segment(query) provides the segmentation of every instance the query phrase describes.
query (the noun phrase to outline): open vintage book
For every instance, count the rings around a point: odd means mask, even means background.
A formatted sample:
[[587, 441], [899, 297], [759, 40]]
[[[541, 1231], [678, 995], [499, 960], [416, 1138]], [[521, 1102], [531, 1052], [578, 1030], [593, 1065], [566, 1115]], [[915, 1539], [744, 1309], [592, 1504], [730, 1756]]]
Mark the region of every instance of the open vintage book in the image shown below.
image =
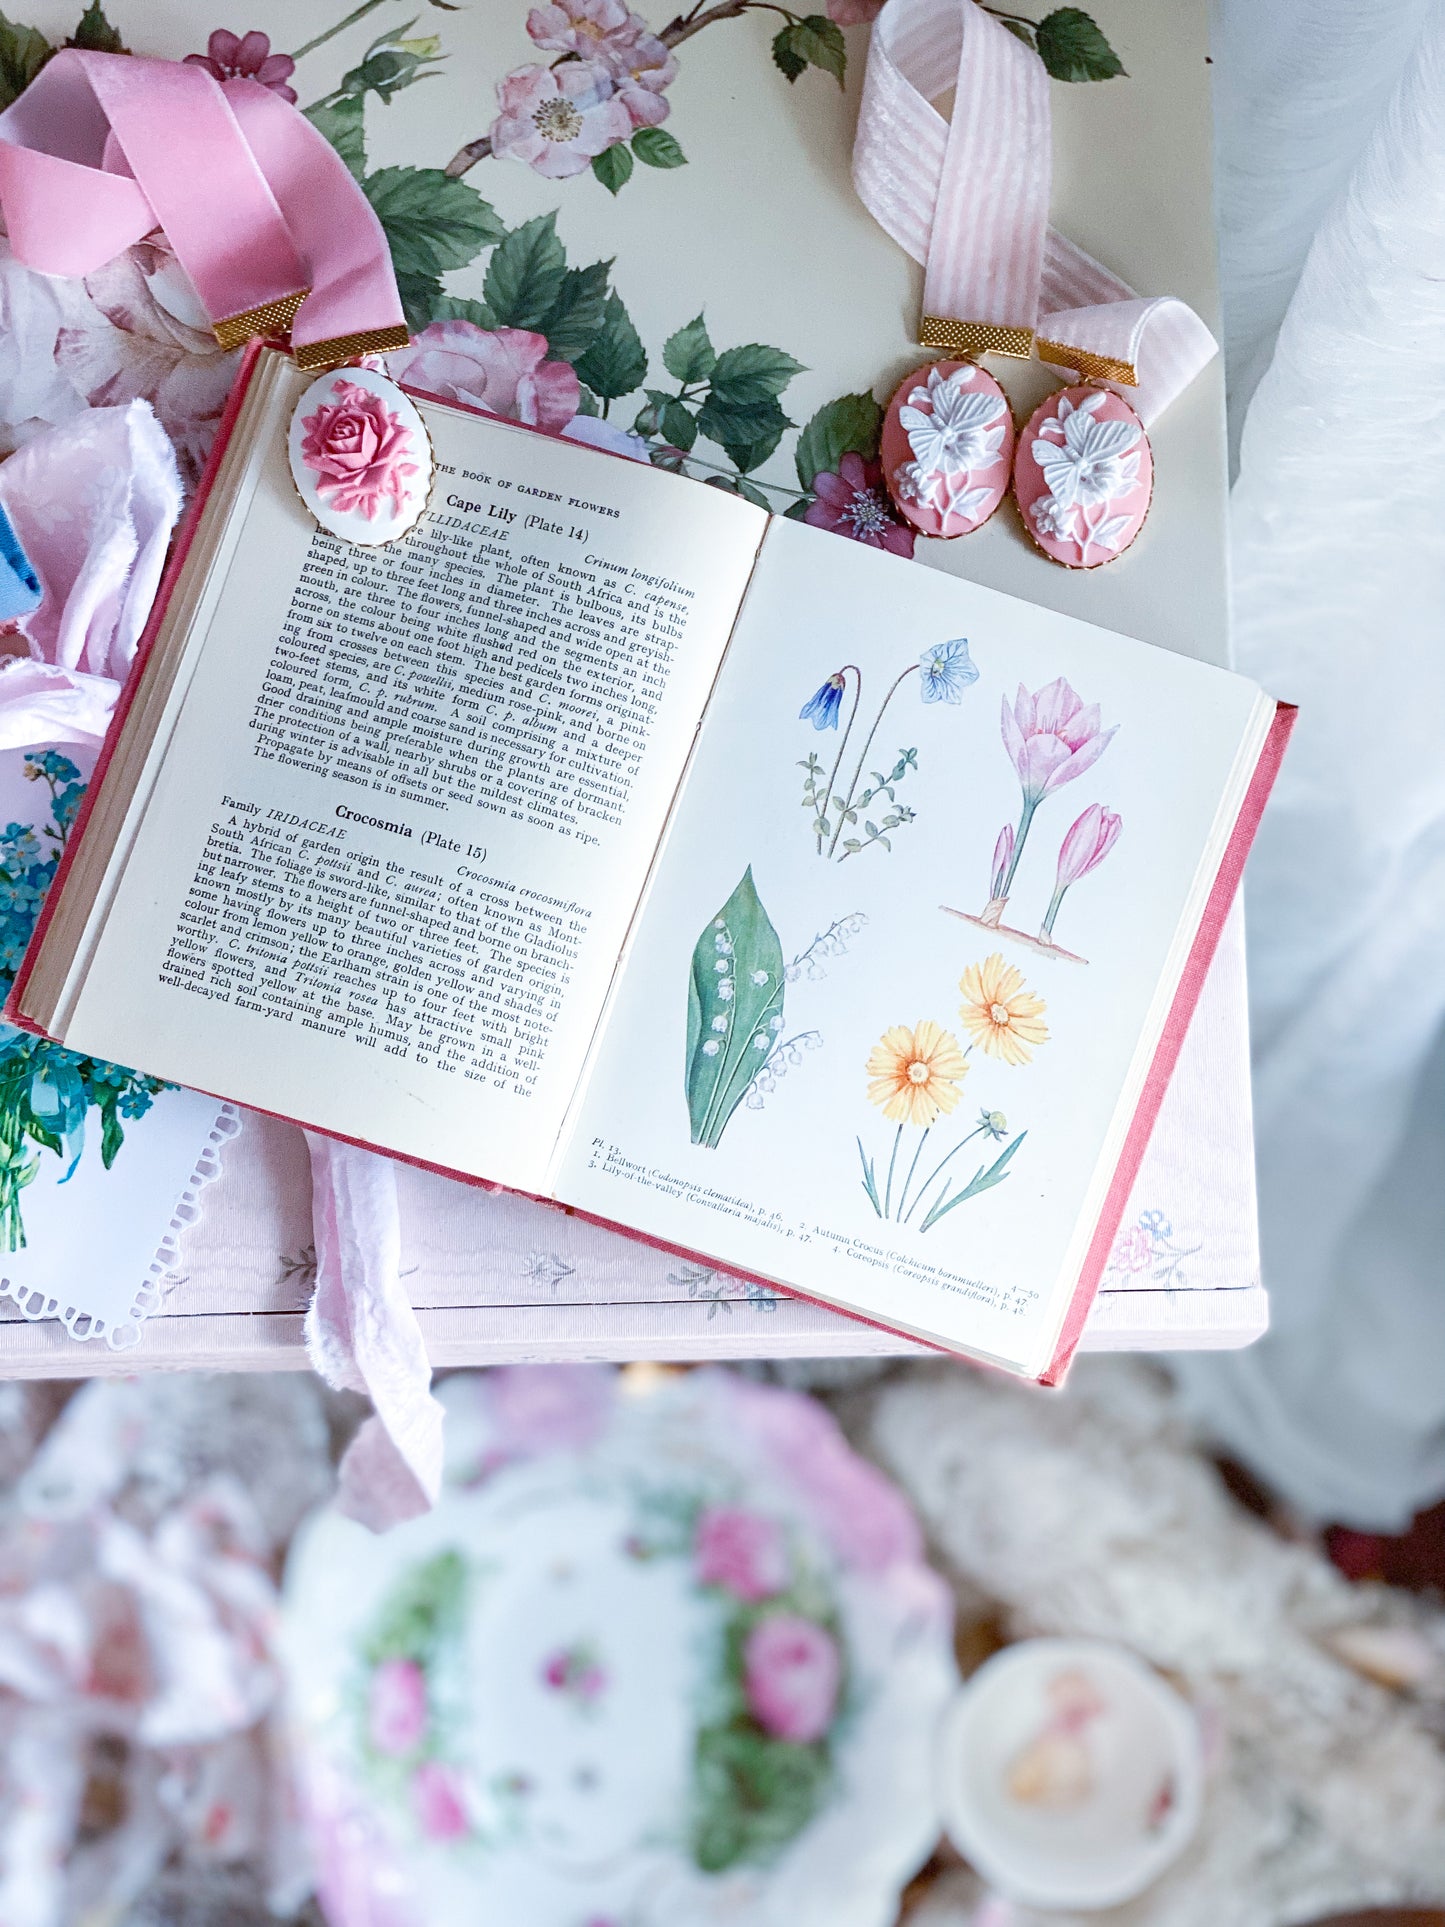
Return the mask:
[[11, 999], [11, 1017], [66, 1044], [446, 1171], [527, 1192], [1031, 1377], [1057, 1377], [1074, 1346], [1293, 717], [1245, 680], [766, 513], [732, 494], [420, 397], [439, 467], [428, 514], [403, 542], [364, 550], [317, 529], [287, 467], [287, 425], [306, 381], [279, 352], [252, 352], [145, 645], [146, 653]]

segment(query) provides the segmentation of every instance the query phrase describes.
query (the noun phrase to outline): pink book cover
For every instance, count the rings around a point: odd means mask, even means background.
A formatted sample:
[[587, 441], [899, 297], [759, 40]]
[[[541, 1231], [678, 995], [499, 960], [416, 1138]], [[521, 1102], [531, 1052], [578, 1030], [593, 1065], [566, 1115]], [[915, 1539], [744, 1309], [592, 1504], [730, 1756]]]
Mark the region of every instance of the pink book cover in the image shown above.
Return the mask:
[[[1040, 1381], [1053, 1386], [1062, 1382], [1080, 1340], [1211, 961], [1298, 713], [1292, 705], [1279, 704], [1210, 896], [1167, 1019], [1051, 1360]], [[107, 770], [235, 426], [261, 351], [277, 344], [256, 340], [248, 346], [197, 491], [184, 519], [137, 652], [135, 665], [120, 699], [84, 801], [3, 1011], [4, 1019], [34, 1035], [48, 1034], [19, 1009], [45, 932], [57, 908]], [[711, 1256], [544, 1197], [537, 1200], [689, 1261], [711, 1262]], [[484, 1180], [338, 1131], [329, 1133], [339, 1141], [489, 1190], [505, 1189]], [[728, 1265], [733, 1274], [805, 1300], [809, 1295], [774, 1279]], [[888, 1323], [829, 1301], [813, 1300], [866, 1326], [892, 1331]], [[305, 1120], [268, 1112], [311, 1130]], [[937, 1350], [950, 1353], [956, 1349], [934, 1339]]]

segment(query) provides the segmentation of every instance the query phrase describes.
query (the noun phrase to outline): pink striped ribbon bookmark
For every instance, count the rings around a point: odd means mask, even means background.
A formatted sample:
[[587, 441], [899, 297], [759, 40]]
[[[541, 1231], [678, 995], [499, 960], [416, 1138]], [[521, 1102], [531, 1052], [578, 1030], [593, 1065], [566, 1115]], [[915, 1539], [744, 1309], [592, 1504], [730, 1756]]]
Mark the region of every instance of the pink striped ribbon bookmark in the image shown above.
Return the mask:
[[[1146, 426], [1158, 418], [1218, 351], [1211, 332], [1187, 304], [1175, 297], [1140, 298], [1126, 283], [1047, 225], [1052, 160], [1048, 77], [1038, 56], [972, 0], [889, 0], [874, 23], [854, 151], [854, 185], [875, 219], [925, 270], [923, 344], [947, 353], [1000, 352], [1028, 356], [1031, 350], [1062, 371], [1117, 382]], [[955, 102], [948, 120], [931, 103], [952, 88]]]

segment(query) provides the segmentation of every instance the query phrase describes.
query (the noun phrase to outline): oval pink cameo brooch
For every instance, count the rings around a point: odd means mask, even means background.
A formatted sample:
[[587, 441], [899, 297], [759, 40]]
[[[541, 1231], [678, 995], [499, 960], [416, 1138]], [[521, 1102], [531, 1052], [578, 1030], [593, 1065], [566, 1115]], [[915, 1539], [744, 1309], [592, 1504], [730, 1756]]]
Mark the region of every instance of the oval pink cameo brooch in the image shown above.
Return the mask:
[[999, 383], [975, 362], [943, 360], [917, 370], [900, 385], [889, 404], [882, 429], [881, 456], [887, 489], [900, 514], [922, 534], [947, 540], [970, 533], [991, 517], [1008, 489], [1016, 433], [1007, 398]]
[[1152, 494], [1152, 451], [1141, 419], [1113, 390], [1083, 384], [1066, 387], [1049, 396], [1034, 412], [1020, 436], [1013, 477], [1016, 503], [1027, 531], [1045, 555], [1068, 568], [1091, 569], [1112, 561], [1134, 542], [1146, 518]]
[[392, 378], [366, 366], [333, 369], [310, 384], [297, 402], [289, 427], [288, 450], [291, 472], [302, 502], [321, 527], [342, 539], [367, 547], [396, 541], [414, 527], [428, 504], [432, 485], [433, 459], [428, 432], [413, 402]]

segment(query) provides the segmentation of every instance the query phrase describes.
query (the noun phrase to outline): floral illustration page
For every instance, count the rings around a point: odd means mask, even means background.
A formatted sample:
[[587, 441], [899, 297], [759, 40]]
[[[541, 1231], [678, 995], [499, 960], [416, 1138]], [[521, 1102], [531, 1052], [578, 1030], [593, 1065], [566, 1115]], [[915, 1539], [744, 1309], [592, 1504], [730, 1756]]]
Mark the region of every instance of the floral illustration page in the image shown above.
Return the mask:
[[1102, 1201], [1148, 1051], [1140, 1040], [1162, 1020], [1262, 733], [1259, 693], [1243, 680], [779, 520], [771, 526], [638, 927], [555, 1190], [564, 1201], [895, 1325], [1040, 1370]]

